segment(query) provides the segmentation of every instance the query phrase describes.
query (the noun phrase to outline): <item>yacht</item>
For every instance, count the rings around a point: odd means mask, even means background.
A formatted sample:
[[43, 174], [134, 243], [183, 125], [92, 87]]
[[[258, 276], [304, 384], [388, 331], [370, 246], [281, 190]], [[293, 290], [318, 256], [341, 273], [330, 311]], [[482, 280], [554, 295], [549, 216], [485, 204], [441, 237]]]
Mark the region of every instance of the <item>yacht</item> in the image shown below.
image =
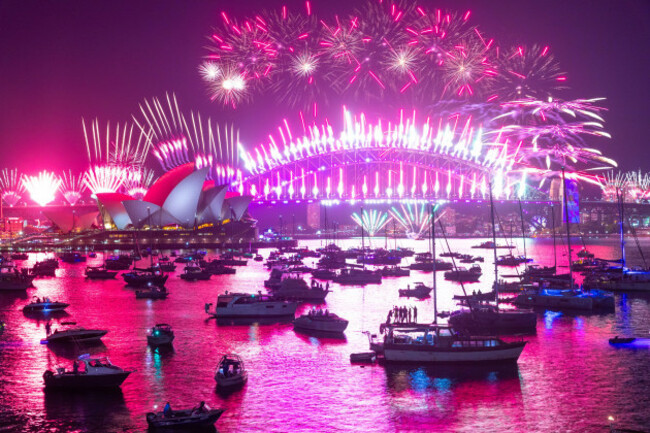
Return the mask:
[[614, 298], [598, 292], [585, 292], [580, 290], [562, 289], [542, 288], [527, 289], [516, 297], [513, 303], [518, 306], [556, 308], [591, 311], [601, 309], [614, 309]]
[[[433, 261], [430, 259], [427, 260], [419, 261], [410, 265], [409, 268], [412, 270], [416, 270], [429, 272], [433, 272], [434, 266]], [[437, 259], [436, 259], [435, 263], [435, 267], [436, 271], [445, 271], [453, 269], [453, 265], [451, 262], [447, 262]]]
[[34, 275], [29, 275], [26, 268], [19, 271], [17, 268], [2, 268], [0, 271], [0, 291], [6, 291], [21, 290], [23, 291], [33, 286], [32, 282], [35, 277]]
[[385, 267], [381, 269], [382, 277], [395, 277], [410, 276], [410, 269], [408, 268], [404, 268], [397, 266], [394, 266], [390, 267]]
[[492, 249], [496, 248], [505, 249], [511, 249], [515, 248], [514, 246], [506, 245], [497, 245], [495, 242], [491, 241], [485, 241], [478, 245], [473, 246], [470, 248], [479, 249]]
[[216, 305], [214, 309], [210, 310], [211, 304], [206, 304], [206, 312], [212, 316], [218, 318], [223, 318], [227, 317], [234, 318], [256, 318], [275, 317], [290, 316], [295, 315], [298, 303], [280, 300], [272, 296], [258, 294], [232, 293], [225, 292], [226, 294], [218, 296]]
[[503, 266], [514, 267], [519, 265], [523, 263], [527, 263], [531, 260], [527, 258], [522, 256], [515, 256], [511, 254], [507, 255], [503, 255], [498, 258], [496, 262], [498, 266]]
[[462, 335], [456, 332], [452, 327], [446, 326], [422, 324], [409, 325], [403, 324], [382, 324], [386, 333], [382, 347], [384, 357], [387, 362], [413, 362], [422, 364], [439, 363], [461, 363], [516, 362], [526, 345], [526, 341], [506, 342], [496, 337], [490, 336], [483, 337]]
[[203, 269], [198, 266], [185, 266], [183, 274], [179, 277], [187, 281], [209, 280], [212, 274], [206, 270]]
[[150, 331], [150, 332], [147, 336], [147, 341], [149, 345], [154, 346], [168, 345], [172, 344], [174, 338], [174, 334], [172, 329], [170, 325], [166, 324], [156, 324]]
[[411, 289], [409, 285], [406, 289], [399, 289], [399, 297], [409, 297], [424, 298], [430, 295], [432, 288], [425, 285], [421, 282], [415, 283], [415, 287]]
[[308, 301], [323, 301], [329, 292], [329, 282], [326, 287], [323, 283], [319, 283], [313, 280], [310, 287], [304, 279], [298, 276], [291, 276], [289, 275], [282, 279], [280, 286], [276, 289], [273, 289], [273, 295], [279, 299], [290, 299]]
[[468, 282], [477, 282], [482, 274], [481, 268], [477, 265], [473, 265], [470, 269], [463, 267], [459, 267], [456, 269], [447, 271], [443, 274], [446, 280]]
[[473, 335], [498, 334], [531, 334], [536, 332], [537, 315], [532, 311], [520, 310], [506, 310], [497, 308], [496, 305], [472, 302], [471, 309], [465, 309], [453, 311], [449, 317], [448, 322], [452, 327], [461, 331], [469, 332]]
[[239, 356], [232, 354], [227, 354], [222, 356], [217, 368], [215, 375], [215, 380], [219, 388], [225, 388], [241, 386], [247, 382], [248, 375], [243, 362]]
[[336, 276], [336, 272], [329, 269], [323, 268], [317, 268], [319, 269], [314, 269], [311, 271], [312, 277], [317, 279], [324, 280], [331, 280]]
[[352, 285], [380, 284], [382, 279], [381, 271], [374, 271], [348, 268], [344, 268], [334, 277], [333, 281], [343, 285], [347, 284]]
[[344, 332], [348, 325], [348, 321], [326, 310], [325, 311], [319, 310], [310, 310], [307, 314], [301, 316], [293, 320], [294, 329], [322, 332], [339, 333], [339, 334]]
[[62, 254], [61, 254], [59, 258], [64, 262], [67, 263], [77, 263], [86, 262], [87, 258], [80, 253], [78, 252], [66, 252]]
[[150, 284], [154, 285], [163, 286], [167, 280], [168, 276], [158, 271], [137, 269], [134, 268], [132, 271], [121, 274], [127, 285], [137, 287], [141, 287], [146, 286]]
[[646, 270], [631, 270], [626, 269], [623, 271], [620, 270], [602, 275], [585, 278], [584, 285], [589, 288], [612, 291], [625, 291], [646, 293], [650, 292], [650, 271]]
[[28, 254], [26, 253], [12, 253], [9, 257], [13, 260], [28, 260], [29, 258]]
[[35, 296], [34, 295], [32, 302], [31, 302], [23, 308], [23, 312], [28, 313], [32, 313], [37, 312], [44, 313], [58, 311], [62, 311], [70, 305], [62, 302], [52, 301], [47, 297], [41, 299]]
[[54, 261], [50, 260], [46, 260], [41, 262], [36, 262], [32, 268], [29, 271], [30, 274], [36, 277], [56, 277], [56, 270], [58, 267], [58, 261], [54, 260]]
[[52, 333], [49, 333], [47, 337], [40, 342], [44, 344], [63, 343], [79, 343], [96, 342], [100, 341], [102, 337], [108, 333], [108, 330], [87, 329], [80, 327], [72, 327], [62, 330], [56, 330]]
[[118, 273], [117, 271], [112, 271], [107, 269], [106, 266], [99, 266], [95, 267], [91, 266], [87, 266], [85, 272], [86, 278], [93, 279], [114, 279]]
[[54, 372], [47, 370], [43, 375], [46, 388], [83, 389], [106, 388], [112, 388], [119, 387], [131, 373], [131, 371], [125, 370], [112, 364], [108, 358], [90, 358], [85, 355], [74, 361], [72, 371], [66, 371], [65, 368], [60, 367]]

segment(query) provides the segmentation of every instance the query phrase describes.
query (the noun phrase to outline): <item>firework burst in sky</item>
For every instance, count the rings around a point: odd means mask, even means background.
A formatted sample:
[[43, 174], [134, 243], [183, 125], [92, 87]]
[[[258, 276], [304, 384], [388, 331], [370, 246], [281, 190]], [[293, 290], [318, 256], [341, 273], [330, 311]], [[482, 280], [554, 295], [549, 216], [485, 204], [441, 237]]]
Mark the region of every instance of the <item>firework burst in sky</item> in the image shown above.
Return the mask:
[[24, 187], [20, 176], [17, 169], [10, 169], [4, 168], [0, 173], [0, 198], [5, 201], [6, 204], [12, 207], [18, 203], [24, 193]]
[[74, 175], [70, 169], [68, 172], [63, 172], [60, 178], [61, 182], [61, 187], [60, 189], [66, 201], [72, 206], [73, 206], [81, 199], [83, 191], [85, 188], [82, 175]]
[[55, 200], [58, 191], [61, 184], [61, 181], [54, 173], [46, 171], [42, 171], [34, 176], [24, 175], [22, 181], [24, 188], [28, 191], [30, 198], [40, 206], [44, 206]]

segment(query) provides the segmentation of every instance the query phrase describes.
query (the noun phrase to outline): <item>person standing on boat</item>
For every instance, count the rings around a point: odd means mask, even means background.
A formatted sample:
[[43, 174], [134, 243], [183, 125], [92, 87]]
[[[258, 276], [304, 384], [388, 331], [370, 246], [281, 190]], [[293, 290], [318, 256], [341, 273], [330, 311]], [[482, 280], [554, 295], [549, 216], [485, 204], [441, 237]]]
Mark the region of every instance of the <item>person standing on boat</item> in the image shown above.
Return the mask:
[[51, 324], [49, 320], [48, 321], [45, 325], [46, 335], [49, 336], [51, 332]]
[[407, 312], [407, 317], [409, 324], [411, 321], [411, 309], [412, 308], [408, 307]]
[[414, 323], [417, 323], [417, 308], [415, 305], [413, 308], [413, 319]]
[[167, 402], [164, 408], [163, 413], [164, 417], [169, 418], [170, 418], [172, 413], [172, 409], [170, 403], [171, 402]]

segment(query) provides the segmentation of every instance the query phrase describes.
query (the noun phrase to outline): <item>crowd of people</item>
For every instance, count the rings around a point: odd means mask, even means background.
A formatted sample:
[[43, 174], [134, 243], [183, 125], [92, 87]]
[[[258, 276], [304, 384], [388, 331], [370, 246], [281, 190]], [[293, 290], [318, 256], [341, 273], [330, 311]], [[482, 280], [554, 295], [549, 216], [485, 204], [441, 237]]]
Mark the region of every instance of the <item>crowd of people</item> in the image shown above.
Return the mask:
[[386, 323], [417, 323], [417, 306], [410, 307], [402, 306], [403, 307], [394, 306], [392, 310], [389, 310], [387, 317]]

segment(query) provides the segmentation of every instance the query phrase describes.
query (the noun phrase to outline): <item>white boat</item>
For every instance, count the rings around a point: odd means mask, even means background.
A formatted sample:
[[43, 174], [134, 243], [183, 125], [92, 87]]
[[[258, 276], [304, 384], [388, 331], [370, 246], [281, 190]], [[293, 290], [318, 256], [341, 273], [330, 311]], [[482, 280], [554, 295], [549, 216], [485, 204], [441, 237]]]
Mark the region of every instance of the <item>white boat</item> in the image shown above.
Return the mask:
[[384, 338], [383, 347], [384, 358], [388, 362], [410, 362], [422, 364], [437, 363], [483, 363], [492, 362], [499, 363], [516, 362], [526, 345], [526, 341], [506, 342], [494, 336], [481, 337], [475, 336], [464, 336], [455, 332], [451, 327], [425, 324], [419, 325], [383, 324], [384, 328], [387, 332]]
[[73, 327], [63, 330], [56, 330], [48, 335], [45, 339], [41, 340], [41, 343], [49, 344], [56, 343], [79, 343], [96, 342], [100, 341], [102, 337], [108, 333], [108, 330], [87, 329], [80, 327]]
[[43, 375], [46, 388], [64, 388], [68, 389], [75, 388], [89, 389], [100, 388], [110, 388], [119, 387], [124, 381], [130, 375], [131, 371], [125, 370], [112, 364], [108, 358], [89, 358], [86, 356], [81, 356], [78, 361], [74, 360], [73, 371], [66, 371], [65, 368], [60, 367], [54, 372], [47, 370]]
[[174, 334], [172, 329], [170, 325], [166, 324], [156, 324], [151, 330], [147, 337], [147, 341], [149, 345], [154, 346], [168, 345], [173, 343], [174, 338]]
[[288, 301], [280, 300], [272, 296], [259, 294], [227, 293], [223, 295], [219, 295], [214, 309], [210, 310], [211, 304], [206, 304], [206, 313], [218, 318], [222, 318], [229, 317], [233, 318], [242, 317], [253, 317], [257, 318], [291, 316], [295, 314], [297, 307], [297, 303]]
[[62, 311], [70, 305], [62, 302], [52, 301], [47, 297], [41, 299], [35, 296], [34, 295], [32, 303], [31, 302], [23, 308], [23, 312], [28, 313], [45, 313], [58, 311]]
[[243, 362], [240, 357], [234, 354], [227, 354], [222, 356], [215, 373], [215, 380], [220, 388], [226, 388], [240, 386], [247, 382], [248, 375]]
[[294, 329], [313, 331], [337, 333], [343, 333], [347, 327], [349, 322], [335, 314], [320, 310], [316, 311], [310, 310], [308, 314], [301, 316], [293, 320]]

